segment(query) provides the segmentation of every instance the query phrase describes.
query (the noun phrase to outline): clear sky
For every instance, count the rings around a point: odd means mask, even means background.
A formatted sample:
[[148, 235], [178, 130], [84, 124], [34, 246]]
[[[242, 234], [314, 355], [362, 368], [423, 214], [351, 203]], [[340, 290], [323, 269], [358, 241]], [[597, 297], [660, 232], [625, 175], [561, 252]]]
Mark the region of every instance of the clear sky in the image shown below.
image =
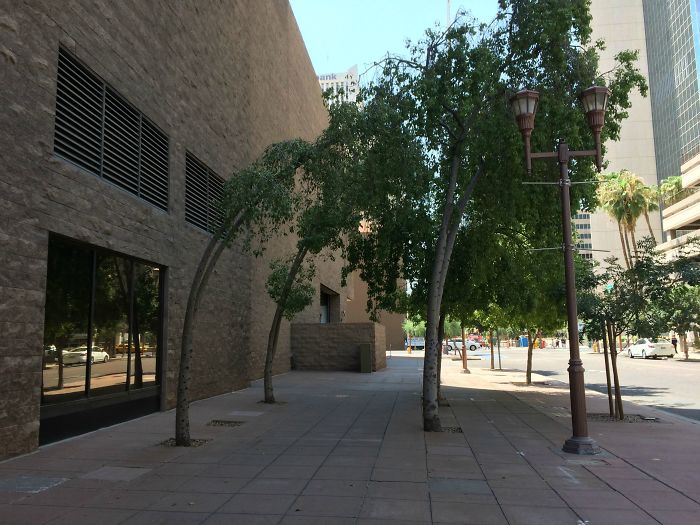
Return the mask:
[[[417, 41], [426, 29], [438, 23], [444, 27], [447, 19], [448, 0], [290, 0], [291, 5], [315, 70], [317, 74], [341, 72], [356, 64], [361, 74], [374, 62], [380, 59], [388, 52], [403, 53], [405, 49], [404, 44], [407, 39]], [[453, 18], [459, 8], [467, 9], [476, 18], [485, 22], [492, 21], [497, 9], [497, 0], [451, 0], [450, 10]]]

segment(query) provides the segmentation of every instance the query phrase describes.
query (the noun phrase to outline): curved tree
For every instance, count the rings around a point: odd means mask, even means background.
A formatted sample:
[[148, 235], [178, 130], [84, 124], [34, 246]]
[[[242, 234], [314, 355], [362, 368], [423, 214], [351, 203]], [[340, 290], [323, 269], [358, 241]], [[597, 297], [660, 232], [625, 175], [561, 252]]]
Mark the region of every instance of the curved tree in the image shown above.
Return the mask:
[[256, 162], [232, 176], [224, 185], [222, 198], [217, 204], [221, 214], [221, 222], [206, 246], [195, 272], [189, 293], [182, 333], [177, 394], [175, 439], [178, 446], [191, 446], [189, 414], [191, 371], [191, 360], [194, 349], [194, 328], [199, 307], [212, 272], [223, 252], [243, 232], [248, 234], [243, 244], [249, 249], [251, 240], [255, 238], [261, 246], [271, 233], [291, 218], [293, 207], [293, 191], [297, 169], [308, 156], [308, 144], [299, 139], [271, 145]]

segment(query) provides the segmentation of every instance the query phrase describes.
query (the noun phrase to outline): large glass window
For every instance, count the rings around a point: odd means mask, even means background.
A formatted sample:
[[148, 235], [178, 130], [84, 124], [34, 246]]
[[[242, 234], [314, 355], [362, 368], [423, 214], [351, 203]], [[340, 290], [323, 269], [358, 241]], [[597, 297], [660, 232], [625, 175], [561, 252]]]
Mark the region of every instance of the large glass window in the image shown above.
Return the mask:
[[161, 318], [161, 268], [125, 256], [76, 244], [58, 237], [51, 237], [49, 244], [45, 324], [42, 402], [47, 404], [106, 394], [123, 392], [159, 384], [159, 374]]

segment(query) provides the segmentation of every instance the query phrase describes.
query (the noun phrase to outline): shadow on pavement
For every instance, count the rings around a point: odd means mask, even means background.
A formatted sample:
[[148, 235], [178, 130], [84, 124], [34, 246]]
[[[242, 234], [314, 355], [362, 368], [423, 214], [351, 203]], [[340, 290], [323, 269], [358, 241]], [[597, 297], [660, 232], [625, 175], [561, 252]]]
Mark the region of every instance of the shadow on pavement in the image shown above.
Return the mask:
[[[661, 395], [669, 392], [670, 388], [632, 386], [627, 386], [621, 385], [621, 392], [623, 396], [647, 396], [651, 397]], [[602, 393], [607, 394], [607, 384], [587, 383], [586, 388]]]

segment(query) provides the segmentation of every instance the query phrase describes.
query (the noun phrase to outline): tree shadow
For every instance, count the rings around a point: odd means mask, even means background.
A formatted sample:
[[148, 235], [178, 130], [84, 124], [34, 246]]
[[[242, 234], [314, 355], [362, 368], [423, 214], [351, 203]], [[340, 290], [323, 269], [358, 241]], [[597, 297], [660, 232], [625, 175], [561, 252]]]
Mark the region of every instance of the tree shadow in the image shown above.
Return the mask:
[[[651, 387], [635, 386], [621, 385], [620, 388], [623, 396], [628, 396], [651, 397], [662, 395], [668, 393], [671, 389], [664, 387]], [[607, 384], [587, 383], [586, 388], [602, 393], [607, 394]]]

